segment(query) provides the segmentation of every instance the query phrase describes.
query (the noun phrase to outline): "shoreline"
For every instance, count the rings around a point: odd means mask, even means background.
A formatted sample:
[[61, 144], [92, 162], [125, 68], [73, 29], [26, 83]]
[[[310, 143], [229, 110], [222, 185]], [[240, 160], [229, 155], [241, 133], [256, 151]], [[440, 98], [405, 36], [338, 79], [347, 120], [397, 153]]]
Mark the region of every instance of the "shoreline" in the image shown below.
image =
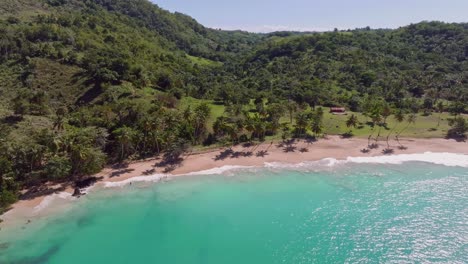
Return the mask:
[[[135, 180], [147, 180], [158, 181], [161, 177], [176, 176], [186, 176], [204, 174], [208, 171], [218, 172], [222, 168], [228, 169], [239, 167], [261, 167], [268, 163], [296, 164], [321, 160], [331, 158], [338, 160], [345, 160], [350, 158], [389, 157], [402, 154], [419, 154], [427, 152], [440, 153], [454, 153], [468, 155], [468, 143], [439, 138], [431, 139], [401, 139], [400, 141], [406, 148], [401, 150], [397, 141], [391, 140], [389, 145], [394, 152], [386, 155], [382, 151], [388, 147], [386, 141], [379, 141], [379, 148], [372, 149], [367, 153], [361, 151], [367, 147], [368, 139], [358, 138], [343, 139], [337, 136], [328, 136], [327, 138], [314, 142], [308, 142], [304, 140], [297, 140], [288, 144], [281, 144], [281, 142], [265, 142], [248, 146], [239, 145], [231, 148], [220, 148], [198, 153], [190, 153], [182, 157], [183, 161], [168, 172], [164, 172], [167, 168], [158, 166], [161, 161], [158, 157], [145, 160], [132, 162], [124, 165], [112, 166], [107, 167], [94, 176], [101, 179], [93, 185], [101, 185], [105, 187], [123, 186]], [[0, 216], [4, 221], [0, 226], [4, 227], [12, 225], [19, 219], [27, 219], [37, 217], [47, 199], [52, 199], [57, 196], [64, 198], [72, 197], [73, 189], [69, 185], [67, 188], [45, 195], [38, 196], [29, 200], [21, 200], [12, 205], [12, 209]]]

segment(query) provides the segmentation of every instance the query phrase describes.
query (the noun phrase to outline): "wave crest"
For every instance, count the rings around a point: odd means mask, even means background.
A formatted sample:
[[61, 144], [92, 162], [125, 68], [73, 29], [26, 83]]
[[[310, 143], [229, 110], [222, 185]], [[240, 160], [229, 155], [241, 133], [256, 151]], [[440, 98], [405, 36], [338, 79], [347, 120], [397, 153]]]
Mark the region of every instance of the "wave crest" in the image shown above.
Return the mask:
[[462, 167], [468, 167], [468, 155], [452, 153], [440, 153], [427, 152], [420, 154], [404, 154], [384, 156], [368, 157], [348, 157], [345, 162], [360, 163], [366, 163], [389, 164], [401, 164], [405, 162], [417, 161], [418, 162], [424, 162], [453, 167], [457, 166]]

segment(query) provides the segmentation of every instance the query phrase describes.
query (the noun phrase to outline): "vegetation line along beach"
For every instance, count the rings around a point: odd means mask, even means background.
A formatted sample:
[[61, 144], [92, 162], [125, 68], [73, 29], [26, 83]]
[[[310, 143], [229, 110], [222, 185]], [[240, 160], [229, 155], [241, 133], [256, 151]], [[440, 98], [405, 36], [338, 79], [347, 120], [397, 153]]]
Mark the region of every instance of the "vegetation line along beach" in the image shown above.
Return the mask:
[[35, 205], [45, 195], [68, 191], [79, 197], [81, 189], [102, 180], [117, 181], [131, 177], [161, 173], [180, 174], [228, 165], [260, 166], [267, 162], [287, 162], [292, 163], [330, 158], [344, 159], [350, 156], [373, 156], [432, 151], [467, 154], [468, 50], [468, 24], [425, 21], [395, 29], [362, 28], [324, 32], [276, 32], [266, 34], [209, 29], [185, 14], [169, 12], [146, 0], [2, 0], [0, 7], [0, 213], [21, 206]]

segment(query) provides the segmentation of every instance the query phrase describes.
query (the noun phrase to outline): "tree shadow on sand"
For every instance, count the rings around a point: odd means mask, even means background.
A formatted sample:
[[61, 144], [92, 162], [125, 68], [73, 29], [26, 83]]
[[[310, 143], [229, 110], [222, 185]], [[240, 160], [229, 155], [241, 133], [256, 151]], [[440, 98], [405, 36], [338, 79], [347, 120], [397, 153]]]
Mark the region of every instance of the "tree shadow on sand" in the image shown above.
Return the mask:
[[369, 148], [365, 148], [360, 150], [362, 154], [363, 153], [365, 154], [370, 153], [370, 149]]
[[148, 176], [148, 175], [152, 175], [156, 173], [156, 170], [154, 169], [148, 169], [150, 170], [145, 170], [143, 173], [143, 175]]
[[134, 171], [134, 169], [130, 169], [126, 168], [128, 169], [123, 169], [112, 172], [109, 177], [112, 178], [121, 176], [121, 175], [129, 173]]
[[292, 145], [289, 145], [283, 148], [283, 152], [288, 153], [295, 152], [297, 149], [298, 148]]
[[56, 187], [52, 187], [44, 185], [42, 186], [37, 186], [30, 188], [18, 198], [21, 200], [32, 200], [38, 197], [44, 196], [48, 196], [53, 194], [65, 191], [65, 190], [67, 186], [66, 184], [61, 184], [60, 186]]
[[231, 155], [235, 152], [231, 149], [233, 148], [229, 148], [229, 149], [224, 150], [219, 153], [219, 154], [215, 156], [214, 160], [217, 161], [224, 160], [230, 157], [231, 157]]
[[385, 148], [382, 152], [382, 154], [387, 155], [395, 154], [394, 153], [394, 149], [389, 148]]
[[260, 151], [259, 150], [256, 154], [256, 157], [264, 157], [268, 155], [268, 151], [264, 150]]
[[173, 171], [177, 168], [180, 167], [183, 161], [183, 158], [179, 157], [172, 157], [170, 158], [163, 158], [163, 160], [162, 161], [155, 164], [155, 168], [156, 167], [164, 168], [163, 172], [166, 173], [172, 172]]
[[309, 152], [309, 149], [307, 148], [301, 148], [298, 150], [302, 153], [306, 153]]
[[380, 146], [376, 143], [373, 143], [369, 145], [368, 148], [372, 150], [373, 149], [378, 149], [379, 147]]
[[[217, 161], [224, 160], [230, 158], [240, 158], [249, 157], [253, 156], [253, 151], [233, 151], [232, 148], [230, 148], [220, 152], [219, 154], [215, 156], [214, 160]], [[254, 145], [249, 145], [252, 146]]]

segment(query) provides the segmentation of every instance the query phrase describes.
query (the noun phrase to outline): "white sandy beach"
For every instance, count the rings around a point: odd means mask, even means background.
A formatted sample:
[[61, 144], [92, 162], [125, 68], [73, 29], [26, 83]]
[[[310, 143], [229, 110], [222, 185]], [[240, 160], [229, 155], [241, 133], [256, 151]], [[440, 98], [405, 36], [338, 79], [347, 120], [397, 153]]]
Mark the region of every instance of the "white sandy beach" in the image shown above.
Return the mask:
[[[383, 150], [388, 147], [385, 141], [379, 141], [379, 147], [365, 154], [361, 150], [367, 147], [367, 139], [358, 138], [344, 139], [337, 136], [330, 136], [316, 142], [296, 141], [290, 145], [268, 142], [250, 146], [236, 146], [231, 149], [225, 148], [213, 150], [202, 153], [191, 153], [186, 155], [181, 163], [167, 174], [172, 176], [197, 174], [202, 171], [220, 172], [217, 168], [227, 169], [240, 166], [249, 166], [260, 167], [266, 164], [276, 163], [297, 164], [303, 162], [321, 160], [327, 158], [332, 158], [338, 160], [348, 160], [354, 162], [372, 162], [376, 163], [383, 162], [390, 163], [395, 160], [393, 155], [398, 155], [404, 159], [412, 159], [448, 165], [457, 165], [458, 160], [452, 160], [455, 158], [439, 153], [454, 153], [468, 155], [468, 143], [442, 139], [404, 139], [400, 140], [406, 149], [401, 149], [396, 141], [390, 141], [391, 147], [394, 152], [390, 155], [384, 155]], [[156, 166], [161, 161], [156, 158], [131, 163], [115, 167], [108, 167], [96, 176], [102, 178], [101, 182], [97, 183], [112, 186], [121, 186], [133, 181], [157, 180], [161, 177], [165, 177], [165, 168]], [[54, 196], [40, 196], [30, 200], [21, 200], [12, 206], [14, 207], [1, 217], [4, 221], [3, 225], [10, 225], [18, 219], [25, 219], [34, 218], [48, 203]], [[73, 190], [70, 186], [53, 195], [66, 199], [70, 198]], [[466, 161], [468, 167], [468, 157], [461, 156], [464, 162]], [[439, 155], [431, 156], [425, 152], [431, 152]], [[405, 157], [406, 154], [422, 154], [420, 155], [409, 155], [412, 157]]]

